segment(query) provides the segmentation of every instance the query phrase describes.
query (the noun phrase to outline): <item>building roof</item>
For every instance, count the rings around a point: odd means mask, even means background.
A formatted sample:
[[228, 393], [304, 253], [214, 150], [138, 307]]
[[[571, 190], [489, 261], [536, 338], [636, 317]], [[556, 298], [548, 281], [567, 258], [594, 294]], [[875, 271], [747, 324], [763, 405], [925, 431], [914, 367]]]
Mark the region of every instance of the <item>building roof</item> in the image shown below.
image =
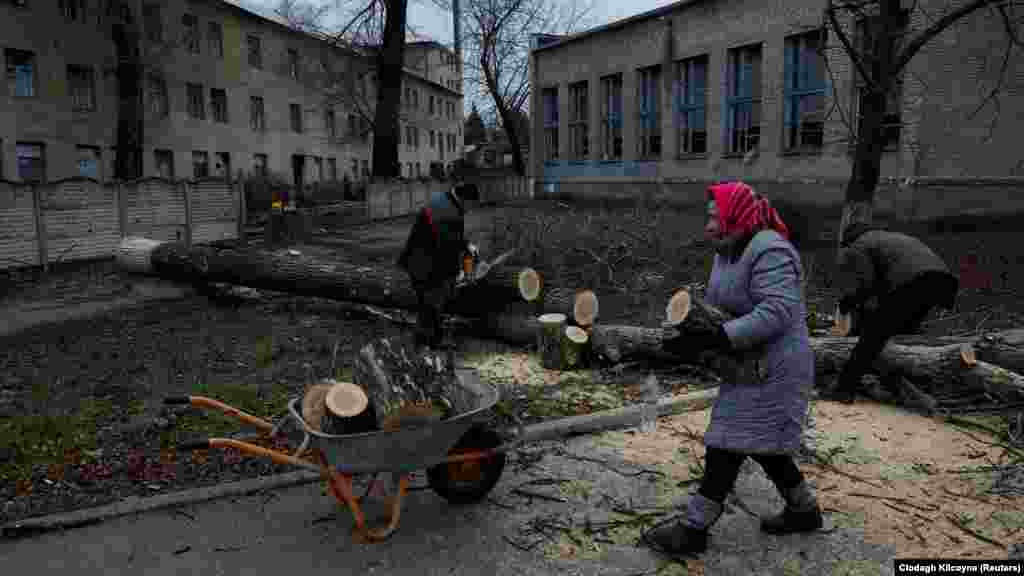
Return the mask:
[[679, 0], [668, 5], [618, 20], [574, 34], [560, 36], [548, 34], [536, 35], [544, 41], [531, 48], [531, 52], [538, 52], [558, 47], [602, 33], [617, 30], [641, 22], [662, 17], [675, 12], [684, 7], [696, 3], [701, 0]]

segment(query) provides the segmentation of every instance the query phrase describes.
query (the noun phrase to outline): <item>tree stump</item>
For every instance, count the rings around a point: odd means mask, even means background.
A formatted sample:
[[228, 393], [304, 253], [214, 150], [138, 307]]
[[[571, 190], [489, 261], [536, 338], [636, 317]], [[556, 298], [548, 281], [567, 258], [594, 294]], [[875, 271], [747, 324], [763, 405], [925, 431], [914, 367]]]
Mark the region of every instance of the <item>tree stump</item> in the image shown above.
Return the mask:
[[567, 320], [566, 314], [557, 313], [543, 314], [538, 319], [540, 323], [540, 331], [538, 337], [538, 347], [541, 358], [541, 364], [545, 369], [556, 370], [561, 370], [561, 342]]
[[587, 350], [589, 342], [589, 336], [586, 331], [581, 328], [574, 326], [566, 326], [564, 336], [561, 342], [561, 366], [565, 369], [579, 368], [585, 366], [587, 361]]
[[312, 429], [316, 431], [322, 431], [322, 422], [327, 409], [326, 406], [326, 397], [331, 387], [329, 384], [319, 384], [309, 387], [303, 396], [302, 407], [302, 417], [306, 424]]
[[454, 369], [442, 355], [417, 349], [408, 338], [380, 338], [370, 342], [360, 350], [353, 368], [353, 382], [363, 389], [374, 412], [378, 427], [383, 430], [424, 425], [474, 409], [479, 404], [475, 394], [463, 387]]

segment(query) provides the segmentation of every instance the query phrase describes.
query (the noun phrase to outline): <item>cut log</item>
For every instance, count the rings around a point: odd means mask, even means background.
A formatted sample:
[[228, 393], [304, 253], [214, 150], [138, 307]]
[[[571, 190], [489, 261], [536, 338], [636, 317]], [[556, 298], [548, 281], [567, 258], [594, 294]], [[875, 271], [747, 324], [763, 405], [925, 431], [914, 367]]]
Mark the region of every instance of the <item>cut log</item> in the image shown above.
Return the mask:
[[374, 407], [369, 403], [367, 395], [360, 387], [348, 382], [329, 381], [329, 387], [324, 400], [325, 410], [322, 421], [322, 431], [327, 434], [338, 435], [359, 434], [373, 431], [378, 428]]
[[980, 360], [976, 365], [966, 370], [963, 375], [964, 382], [973, 388], [983, 390], [989, 394], [997, 396], [1005, 401], [1018, 402], [1024, 400], [1024, 377], [1020, 374]]
[[564, 314], [571, 320], [574, 325], [585, 327], [592, 325], [596, 319], [598, 312], [598, 300], [595, 294], [590, 290], [573, 291], [561, 289], [551, 289], [544, 294], [541, 308], [544, 313], [557, 313]]
[[445, 357], [418, 349], [406, 338], [380, 338], [367, 343], [358, 354], [353, 369], [353, 380], [366, 394], [375, 414], [378, 428], [386, 430], [402, 427], [422, 425], [471, 410], [477, 403], [473, 393], [462, 386], [452, 366]]
[[326, 404], [326, 397], [331, 388], [331, 384], [317, 384], [308, 388], [304, 395], [301, 408], [303, 418], [309, 427], [316, 431], [322, 431], [322, 421], [327, 409]]
[[559, 313], [543, 314], [538, 318], [540, 329], [537, 334], [538, 342], [538, 349], [541, 360], [542, 367], [551, 370], [562, 370], [561, 362], [562, 354], [561, 344], [567, 320], [566, 315]]
[[561, 364], [564, 369], [570, 369], [585, 366], [587, 361], [587, 350], [589, 342], [589, 337], [586, 331], [579, 327], [575, 326], [566, 326], [565, 331], [564, 338], [562, 339]]
[[[337, 261], [327, 262], [315, 259], [293, 250], [269, 251], [254, 249], [242, 249], [229, 246], [198, 245], [190, 248], [182, 243], [157, 243], [144, 239], [126, 238], [119, 247], [118, 262], [122, 269], [137, 273], [152, 274], [166, 279], [190, 283], [222, 283], [387, 307], [414, 309], [417, 305], [416, 295], [405, 272], [395, 266], [383, 265], [368, 266]], [[529, 268], [496, 266], [479, 282], [459, 291], [449, 307], [450, 313], [471, 316], [478, 316], [490, 313], [503, 301], [513, 301], [533, 293], [529, 285], [536, 273]]]
[[683, 289], [676, 292], [670, 299], [666, 309], [666, 325], [683, 332], [692, 327], [706, 333], [712, 329], [716, 329], [724, 323], [732, 319], [730, 315], [706, 303], [701, 299], [693, 295], [687, 290]]

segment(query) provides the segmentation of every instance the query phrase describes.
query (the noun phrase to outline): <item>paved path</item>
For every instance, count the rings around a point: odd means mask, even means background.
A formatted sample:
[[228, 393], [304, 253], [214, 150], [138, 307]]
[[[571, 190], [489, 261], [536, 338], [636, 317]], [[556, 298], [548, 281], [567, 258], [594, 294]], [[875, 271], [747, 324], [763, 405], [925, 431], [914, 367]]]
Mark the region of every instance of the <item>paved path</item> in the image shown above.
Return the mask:
[[[620, 576], [655, 573], [664, 562], [647, 549], [624, 545], [603, 545], [602, 554], [591, 559], [546, 560], [540, 550], [522, 551], [508, 540], [522, 538], [522, 528], [530, 521], [543, 517], [582, 523], [586, 516], [596, 520], [607, 514], [608, 497], [640, 506], [659, 497], [657, 485], [644, 477], [623, 476], [630, 468], [595, 437], [580, 437], [563, 445], [569, 454], [605, 461], [604, 465], [552, 453], [523, 471], [511, 462], [491, 496], [495, 502], [460, 508], [452, 507], [429, 490], [412, 492], [407, 500], [400, 530], [385, 544], [359, 545], [350, 540], [351, 516], [337, 507], [319, 483], [245, 497], [207, 502], [179, 511], [158, 511], [26, 540], [0, 541], [0, 567], [44, 573], [177, 575], [182, 574], [387, 574], [417, 576], [452, 574], [520, 575], [565, 574]], [[811, 574], [891, 574], [893, 551], [866, 544], [856, 529], [777, 538], [759, 533], [756, 518], [734, 506], [714, 528], [712, 548], [705, 556], [705, 574]], [[523, 499], [512, 489], [537, 478], [577, 478], [589, 481], [589, 494], [570, 497], [567, 503]], [[757, 469], [742, 475], [736, 492], [754, 513], [766, 514], [781, 504], [767, 479]], [[676, 487], [668, 497], [684, 503], [687, 489]], [[553, 494], [555, 487], [534, 484], [529, 490]]]

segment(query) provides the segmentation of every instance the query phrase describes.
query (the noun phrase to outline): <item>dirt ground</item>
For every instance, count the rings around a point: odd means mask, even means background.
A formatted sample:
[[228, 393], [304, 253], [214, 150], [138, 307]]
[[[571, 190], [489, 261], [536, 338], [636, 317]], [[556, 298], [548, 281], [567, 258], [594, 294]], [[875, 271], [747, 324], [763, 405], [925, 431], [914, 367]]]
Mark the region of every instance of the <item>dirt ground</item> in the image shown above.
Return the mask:
[[[336, 303], [267, 294], [257, 301], [212, 302], [204, 296], [186, 295], [179, 300], [154, 302], [135, 296], [136, 305], [87, 318], [67, 319], [0, 337], [0, 437], [15, 442], [0, 443], [0, 522], [127, 497], [283, 471], [280, 466], [246, 460], [229, 452], [174, 457], [173, 444], [200, 436], [238, 432], [237, 427], [219, 417], [164, 410], [160, 399], [173, 394], [201, 393], [223, 398], [258, 414], [273, 418], [311, 379], [344, 374], [355, 351], [369, 338], [402, 333], [403, 327]], [[999, 465], [1000, 450], [970, 439], [948, 426], [865, 402], [843, 409], [820, 401], [815, 407], [816, 430], [829, 433], [819, 450], [833, 456], [836, 468], [869, 480], [872, 485], [808, 465], [806, 469], [839, 521], [864, 524], [878, 541], [927, 555], [946, 546], [992, 556], [996, 548], [961, 528], [976, 529], [1002, 544], [1019, 537], [1015, 501], [984, 493], [992, 474], [948, 472], [957, 466]], [[705, 249], [690, 242], [700, 234], [701, 213], [581, 208], [539, 202], [528, 205], [473, 210], [466, 228], [486, 256], [512, 246], [520, 249], [517, 260], [543, 271], [547, 285], [594, 289], [600, 299], [600, 321], [658, 325], [668, 296], [680, 286], [705, 283], [710, 263]], [[1018, 263], [1024, 251], [1012, 226], [981, 223], [940, 230], [914, 229], [956, 269], [969, 254], [982, 255], [975, 266], [991, 279], [990, 286], [963, 286], [955, 313], [932, 316], [925, 328], [933, 335], [1020, 326], [1024, 301], [1014, 290], [1024, 279]], [[649, 373], [646, 365], [630, 365], [618, 373], [604, 370], [573, 376], [544, 373], [525, 351], [477, 341], [461, 350], [467, 362], [482, 368], [495, 383], [514, 388], [534, 383], [529, 399], [536, 418], [586, 412], [634, 401], [632, 386]], [[370, 226], [323, 220], [310, 242], [292, 247], [306, 254], [364, 262], [393, 261], [408, 231], [408, 218]], [[71, 303], [131, 292], [131, 281], [109, 270], [70, 271], [64, 281], [7, 283], [5, 305], [68, 307]], [[637, 436], [621, 448], [638, 459], [659, 458], [690, 473], [702, 454], [697, 442], [680, 458], [680, 437], [671, 430], [685, 425], [699, 435], [706, 412], [666, 420], [657, 435], [664, 443]], [[834, 308], [832, 249], [827, 241], [805, 245], [810, 321]], [[705, 374], [662, 366], [659, 373], [666, 394], [709, 384]]]

